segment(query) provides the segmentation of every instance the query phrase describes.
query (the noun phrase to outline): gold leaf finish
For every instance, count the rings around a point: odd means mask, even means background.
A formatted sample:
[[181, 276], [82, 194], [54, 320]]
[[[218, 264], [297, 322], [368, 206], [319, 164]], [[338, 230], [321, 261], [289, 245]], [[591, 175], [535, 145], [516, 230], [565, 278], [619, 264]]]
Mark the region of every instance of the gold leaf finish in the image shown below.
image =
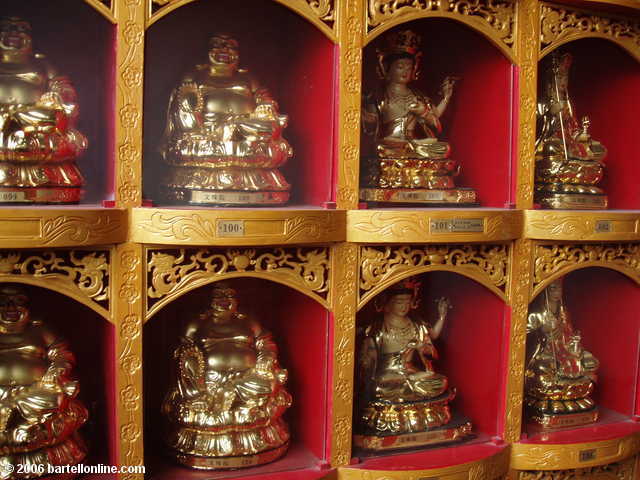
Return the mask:
[[636, 283], [640, 283], [640, 243], [622, 243], [620, 244], [586, 244], [582, 245], [570, 244], [566, 245], [558, 244], [538, 244], [535, 248], [534, 272], [532, 297], [534, 297], [554, 279], [560, 277], [573, 270], [590, 266], [599, 266], [617, 270], [633, 279]]
[[55, 251], [1, 250], [0, 255], [0, 282], [10, 282], [14, 281], [28, 283], [58, 291], [80, 301], [108, 319], [110, 306], [109, 292], [110, 256], [109, 250], [59, 250]]
[[525, 229], [524, 236], [528, 238], [544, 240], [590, 241], [633, 240], [640, 240], [640, 233], [637, 228], [640, 221], [640, 214], [614, 211], [587, 212], [583, 211], [565, 211], [555, 212], [540, 210], [529, 210], [524, 212], [525, 218]]
[[429, 270], [447, 270], [466, 275], [484, 285], [505, 301], [507, 296], [506, 291], [508, 280], [509, 248], [507, 245], [430, 245], [424, 246], [410, 245], [381, 247], [366, 246], [360, 247], [360, 271], [358, 308], [360, 308], [381, 291], [405, 277]]
[[622, 462], [618, 462], [600, 466], [584, 468], [579, 468], [567, 470], [541, 471], [532, 470], [519, 472], [518, 480], [634, 480], [636, 476], [635, 477], [637, 457], [634, 457]]
[[640, 60], [640, 22], [636, 19], [627, 18], [568, 8], [551, 4], [542, 4], [540, 19], [540, 41], [541, 57], [563, 44], [580, 38], [595, 37], [605, 38], [618, 44], [625, 49], [638, 60]]
[[[262, 211], [211, 209], [198, 211], [162, 209], [162, 210], [139, 208], [132, 211], [131, 226], [132, 240], [142, 243], [193, 245], [252, 245], [316, 243], [343, 241], [345, 237], [345, 212], [333, 210], [327, 211], [268, 210]], [[227, 221], [243, 223], [243, 234], [236, 236], [226, 236], [223, 232], [219, 232], [219, 227]]]
[[266, 279], [285, 284], [306, 294], [315, 299], [328, 308], [329, 274], [329, 250], [326, 246], [315, 248], [303, 248], [199, 249], [161, 249], [151, 248], [147, 250], [147, 266], [149, 286], [147, 290], [148, 301], [147, 318], [151, 316], [165, 304], [192, 289], [225, 278], [243, 276], [252, 276]]
[[[521, 235], [522, 227], [522, 215], [521, 211], [489, 210], [465, 210], [445, 211], [416, 210], [412, 211], [404, 210], [353, 210], [347, 212], [347, 240], [351, 242], [370, 243], [422, 243], [435, 242], [439, 243], [450, 242], [501, 241], [514, 239]], [[455, 232], [451, 231], [441, 232], [432, 231], [431, 223], [435, 221], [447, 221], [456, 219], [463, 220], [473, 219], [482, 221], [483, 227], [481, 232]]]
[[[636, 432], [621, 438], [597, 442], [570, 444], [533, 444], [517, 443], [512, 445], [511, 468], [518, 470], [559, 470], [594, 467], [620, 461], [635, 455], [640, 451], [640, 433]], [[587, 450], [593, 450], [591, 459], [581, 458], [581, 453]]]

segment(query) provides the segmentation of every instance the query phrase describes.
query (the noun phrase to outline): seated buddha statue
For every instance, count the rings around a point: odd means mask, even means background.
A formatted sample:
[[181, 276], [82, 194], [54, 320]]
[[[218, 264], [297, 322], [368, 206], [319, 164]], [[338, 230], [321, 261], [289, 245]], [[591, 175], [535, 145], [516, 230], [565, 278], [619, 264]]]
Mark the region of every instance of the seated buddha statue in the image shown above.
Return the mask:
[[574, 330], [563, 300], [563, 287], [560, 279], [552, 283], [534, 300], [529, 310], [527, 329], [527, 355], [525, 373], [525, 401], [527, 408], [527, 414], [531, 422], [547, 428], [578, 425], [595, 421], [598, 415], [594, 401], [590, 397], [597, 377], [598, 361], [592, 354], [583, 348], [580, 333]]
[[239, 312], [236, 291], [220, 281], [213, 289], [210, 309], [188, 324], [179, 345], [174, 352], [177, 373], [174, 384], [166, 396], [161, 408], [167, 420], [166, 441], [173, 455], [179, 463], [197, 469], [222, 469], [252, 466], [272, 461], [283, 455], [288, 447], [290, 434], [282, 415], [291, 404], [291, 397], [285, 388], [288, 372], [278, 364], [277, 348], [270, 333], [255, 320]]
[[0, 469], [4, 475], [7, 471], [3, 465], [40, 465], [40, 475], [36, 474], [24, 476], [15, 471], [16, 477], [6, 476], [1, 478], [31, 478], [46, 474], [47, 466], [73, 465], [82, 461], [86, 455], [86, 448], [78, 430], [87, 419], [87, 410], [77, 398], [79, 386], [72, 373], [75, 360], [66, 343], [40, 321], [31, 318], [26, 291], [22, 287], [4, 283], [0, 288]]
[[167, 200], [195, 204], [220, 204], [224, 205], [243, 204], [281, 204], [288, 201], [290, 186], [277, 168], [285, 163], [292, 154], [292, 148], [282, 136], [282, 130], [287, 126], [287, 116], [279, 114], [277, 104], [269, 92], [244, 70], [239, 69], [239, 52], [237, 40], [225, 35], [215, 35], [209, 41], [209, 64], [198, 65], [182, 79], [181, 83], [172, 93], [169, 104], [166, 129], [161, 151], [170, 171], [164, 184]]
[[590, 136], [590, 121], [587, 116], [578, 121], [568, 90], [568, 82], [572, 57], [569, 53], [559, 54], [555, 51], [543, 65], [543, 81], [542, 90], [538, 104], [538, 130], [535, 155], [536, 164], [535, 173], [536, 201], [546, 208], [569, 209], [595, 209], [607, 207], [607, 198], [602, 189], [597, 186], [604, 174], [603, 160], [607, 153], [606, 147]]
[[449, 388], [447, 376], [435, 371], [432, 362], [439, 357], [433, 342], [440, 336], [450, 304], [448, 298], [437, 299], [438, 318], [432, 326], [417, 318], [409, 316], [411, 310], [417, 308], [419, 283], [414, 279], [408, 279], [391, 287], [376, 299], [376, 310], [381, 314], [363, 330], [358, 365], [358, 379], [360, 396], [357, 400], [358, 408], [357, 428], [353, 443], [358, 447], [367, 450], [393, 449], [459, 440], [471, 432], [471, 423], [463, 422], [448, 426], [452, 418], [449, 403], [455, 396], [455, 389]]
[[440, 119], [450, 102], [456, 78], [446, 77], [441, 87], [442, 99], [437, 105], [411, 84], [417, 79], [422, 53], [419, 49], [420, 37], [410, 30], [401, 30], [386, 36], [386, 47], [377, 51], [379, 76], [383, 83], [380, 89], [365, 95], [362, 116], [364, 134], [371, 136], [377, 156], [364, 159], [365, 172], [361, 196], [363, 200], [382, 202], [415, 203], [476, 203], [476, 193], [470, 189], [455, 189], [454, 178], [460, 171], [458, 162], [450, 158], [451, 149], [448, 143], [437, 138], [442, 130]]
[[76, 159], [87, 147], [87, 140], [75, 127], [78, 114], [77, 95], [69, 78], [57, 74], [45, 60], [43, 54], [33, 54], [30, 24], [20, 19], [11, 17], [0, 20], [0, 202], [70, 203], [79, 201], [84, 180], [76, 164]]

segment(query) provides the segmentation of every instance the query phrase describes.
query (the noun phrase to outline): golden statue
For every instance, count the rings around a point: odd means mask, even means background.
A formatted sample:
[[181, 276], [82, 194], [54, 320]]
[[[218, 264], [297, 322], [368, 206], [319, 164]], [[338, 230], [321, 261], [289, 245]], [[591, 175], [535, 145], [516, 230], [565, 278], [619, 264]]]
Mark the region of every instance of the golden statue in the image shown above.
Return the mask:
[[[21, 287], [9, 284], [0, 285], [0, 470], [3, 474], [2, 478], [32, 478], [46, 474], [48, 466], [73, 465], [82, 461], [86, 455], [86, 448], [78, 430], [87, 419], [87, 410], [77, 398], [79, 386], [72, 373], [75, 360], [66, 343], [41, 322], [31, 318], [28, 306], [29, 299], [25, 290]], [[17, 465], [34, 465], [38, 467], [28, 476], [18, 475]], [[8, 464], [16, 467], [15, 476], [5, 476]]]
[[241, 205], [270, 205], [283, 204], [288, 200], [290, 186], [277, 168], [285, 163], [292, 154], [292, 148], [281, 135], [287, 124], [287, 116], [279, 114], [277, 104], [268, 91], [262, 87], [244, 70], [239, 69], [238, 41], [226, 35], [215, 35], [209, 41], [209, 63], [196, 66], [195, 70], [186, 75], [171, 95], [167, 116], [167, 123], [162, 150], [163, 157], [170, 167], [170, 172], [165, 182], [166, 198], [170, 201], [194, 204]]
[[580, 333], [574, 330], [563, 300], [563, 288], [561, 280], [556, 280], [541, 293], [530, 307], [527, 329], [528, 333], [525, 378], [525, 401], [530, 421], [544, 428], [572, 426], [593, 422], [598, 418], [598, 411], [590, 395], [593, 389], [599, 362], [591, 353], [583, 349]]
[[543, 87], [538, 105], [538, 132], [535, 155], [536, 162], [535, 179], [536, 202], [546, 208], [563, 209], [601, 209], [607, 207], [607, 198], [602, 189], [597, 186], [604, 174], [603, 160], [607, 152], [606, 148], [599, 142], [591, 138], [589, 131], [590, 121], [588, 117], [584, 117], [578, 122], [568, 91], [568, 81], [572, 58], [569, 53], [559, 54], [555, 51], [547, 61], [543, 69]]
[[87, 139], [74, 128], [78, 115], [77, 95], [68, 77], [57, 75], [45, 60], [43, 55], [33, 53], [30, 24], [20, 19], [11, 17], [0, 20], [0, 203], [72, 203], [81, 200], [83, 178], [75, 163], [76, 158], [87, 148]]
[[290, 434], [282, 415], [291, 404], [291, 397], [285, 388], [288, 372], [279, 366], [276, 347], [271, 334], [256, 321], [239, 312], [236, 291], [219, 281], [213, 289], [210, 309], [188, 325], [179, 345], [174, 352], [177, 368], [175, 383], [164, 400], [162, 410], [168, 421], [167, 442], [178, 462], [195, 469], [226, 469], [252, 466], [270, 462], [284, 455], [288, 447]]
[[420, 91], [410, 84], [417, 79], [422, 55], [419, 49], [421, 38], [410, 30], [401, 30], [386, 36], [386, 48], [377, 51], [379, 76], [384, 83], [381, 91], [367, 94], [363, 102], [363, 132], [373, 137], [377, 157], [365, 159], [365, 168], [361, 198], [366, 201], [389, 203], [414, 203], [458, 205], [478, 204], [475, 190], [455, 187], [454, 180], [460, 169], [458, 162], [450, 158], [450, 145], [436, 137], [442, 130], [440, 120], [451, 98], [456, 77], [446, 77], [441, 88], [442, 100], [436, 105]]
[[445, 443], [463, 439], [471, 434], [471, 423], [464, 421], [451, 422], [452, 417], [448, 403], [455, 397], [455, 389], [449, 388], [447, 377], [434, 371], [432, 360], [438, 358], [437, 351], [433, 344], [442, 331], [447, 313], [452, 306], [447, 298], [437, 299], [438, 319], [432, 326], [425, 322], [409, 316], [410, 311], [418, 306], [418, 291], [420, 283], [413, 279], [408, 279], [391, 287], [376, 299], [376, 310], [383, 314], [365, 328], [359, 356], [359, 389], [357, 426], [354, 445], [365, 450], [384, 450]]

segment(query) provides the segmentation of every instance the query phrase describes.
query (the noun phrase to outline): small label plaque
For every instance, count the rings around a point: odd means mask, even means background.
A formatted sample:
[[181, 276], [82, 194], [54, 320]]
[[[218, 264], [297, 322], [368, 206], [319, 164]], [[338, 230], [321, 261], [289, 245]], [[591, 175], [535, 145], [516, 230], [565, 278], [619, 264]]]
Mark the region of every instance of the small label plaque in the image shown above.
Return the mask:
[[454, 218], [452, 219], [430, 219], [430, 233], [457, 233], [484, 232], [484, 218]]
[[394, 196], [396, 200], [401, 201], [424, 201], [428, 202], [439, 201], [445, 201], [444, 192], [440, 191], [427, 191], [409, 192], [403, 191], [399, 192]]
[[595, 233], [612, 233], [613, 231], [613, 222], [610, 220], [598, 220], [595, 224]]
[[244, 220], [217, 220], [216, 225], [217, 237], [240, 237], [245, 235], [245, 224]]
[[24, 192], [10, 191], [2, 191], [0, 194], [0, 202], [20, 202], [26, 200]]
[[586, 449], [588, 450], [583, 450], [579, 452], [579, 461], [581, 462], [585, 462], [595, 460], [597, 455], [596, 449]]

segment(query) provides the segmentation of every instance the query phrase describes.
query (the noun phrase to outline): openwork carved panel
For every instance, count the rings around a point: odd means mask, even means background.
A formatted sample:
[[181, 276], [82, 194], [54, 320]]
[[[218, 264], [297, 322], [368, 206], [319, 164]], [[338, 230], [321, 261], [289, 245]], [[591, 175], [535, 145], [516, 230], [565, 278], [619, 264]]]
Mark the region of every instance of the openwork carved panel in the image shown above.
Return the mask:
[[623, 462], [613, 463], [601, 466], [586, 468], [564, 470], [542, 471], [522, 471], [519, 476], [519, 480], [613, 480], [630, 480], [634, 479], [634, 469], [635, 458]]
[[369, 8], [367, 20], [367, 30], [371, 31], [384, 23], [407, 15], [419, 13], [434, 12], [465, 16], [482, 23], [486, 27], [494, 31], [496, 37], [502, 42], [510, 47], [514, 44], [515, 38], [514, 30], [515, 2], [507, 0], [380, 0], [369, 0], [368, 4]]
[[380, 247], [362, 246], [360, 253], [359, 304], [361, 306], [371, 297], [413, 271], [429, 267], [458, 271], [477, 280], [504, 298], [508, 279], [509, 248], [505, 245], [429, 245], [427, 246], [394, 246]]
[[35, 251], [0, 251], [0, 281], [9, 282], [20, 276], [29, 277], [46, 282], [47, 287], [71, 294], [75, 297], [85, 297], [108, 311], [109, 307], [109, 285], [110, 255], [108, 250], [97, 250], [85, 251], [79, 250]]
[[579, 266], [604, 266], [622, 271], [640, 283], [640, 244], [634, 243], [627, 244], [560, 245], [554, 244], [536, 246], [534, 268], [534, 296], [544, 286], [543, 282], [551, 277], [555, 277], [564, 270], [569, 270]]
[[152, 312], [163, 303], [170, 300], [195, 287], [209, 283], [212, 279], [233, 276], [252, 275], [282, 283], [298, 289], [318, 299], [323, 305], [328, 306], [329, 276], [329, 250], [326, 246], [314, 248], [299, 248], [189, 249], [149, 249], [147, 255], [148, 287], [147, 292], [148, 312]]
[[564, 7], [548, 4], [543, 4], [541, 10], [541, 26], [540, 37], [542, 56], [559, 44], [571, 39], [592, 36], [601, 36], [610, 38], [611, 40], [624, 46], [636, 56], [640, 58], [640, 22], [611, 16], [602, 16], [584, 11], [569, 9]]

